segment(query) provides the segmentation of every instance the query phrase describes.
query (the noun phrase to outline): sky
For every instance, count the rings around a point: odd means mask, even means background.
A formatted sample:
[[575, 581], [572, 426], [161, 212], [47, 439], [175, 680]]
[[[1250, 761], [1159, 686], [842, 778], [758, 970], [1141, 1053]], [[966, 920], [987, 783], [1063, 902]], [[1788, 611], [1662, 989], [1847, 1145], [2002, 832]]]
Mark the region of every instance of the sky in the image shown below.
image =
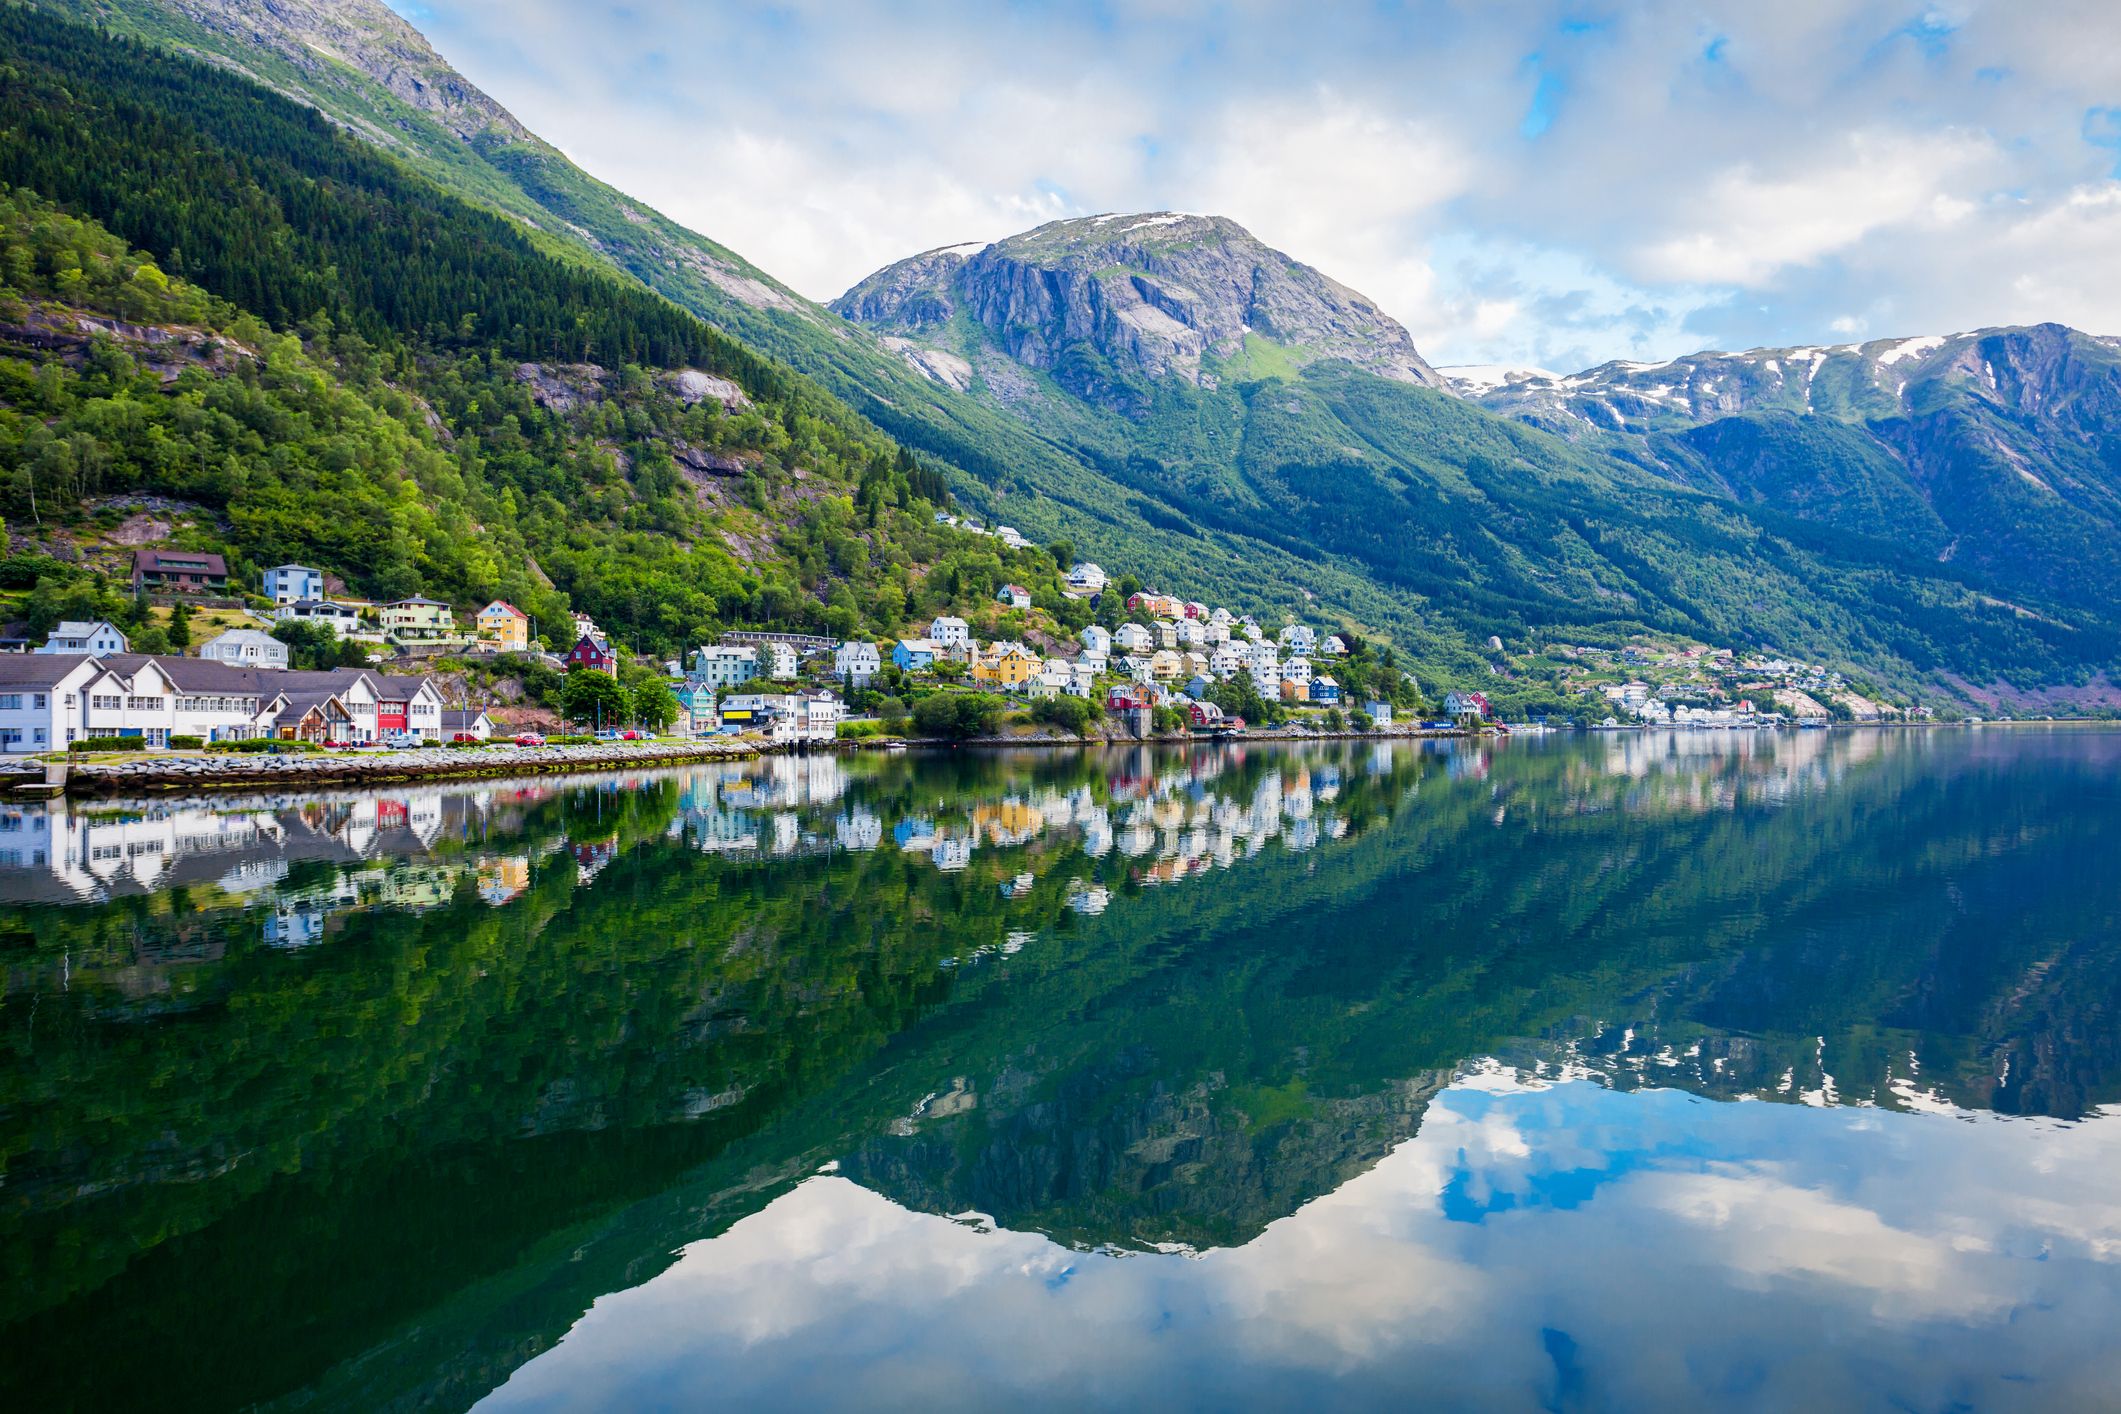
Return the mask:
[[1843, 342], [2048, 320], [2121, 335], [2121, 5], [2111, 0], [1647, 0], [1629, 4], [1464, 0], [1315, 4], [998, 0], [730, 3], [713, 0], [390, 0], [460, 70], [593, 174], [741, 253], [807, 296], [827, 300], [875, 269], [921, 249], [1006, 236], [1050, 219], [1111, 211], [1181, 210], [1221, 215], [1378, 300], [1434, 363], [1508, 363], [1571, 371], [1611, 358], [1660, 359], [1700, 349]]

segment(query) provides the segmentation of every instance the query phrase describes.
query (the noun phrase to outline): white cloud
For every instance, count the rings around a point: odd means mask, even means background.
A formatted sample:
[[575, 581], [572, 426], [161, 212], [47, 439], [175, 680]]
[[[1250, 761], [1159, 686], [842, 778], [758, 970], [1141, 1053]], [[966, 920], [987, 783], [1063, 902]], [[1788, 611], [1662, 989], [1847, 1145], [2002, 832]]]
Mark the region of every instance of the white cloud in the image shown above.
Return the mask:
[[1841, 317], [1888, 335], [2045, 317], [2121, 333], [2121, 282], [2111, 274], [2112, 188], [2121, 160], [2097, 112], [2121, 95], [2121, 47], [2087, 41], [2112, 26], [2104, 0], [2026, 6], [1994, 0], [1649, 0], [1588, 21], [1564, 0], [1509, 6], [1291, 7], [1180, 0], [1096, 8], [976, 6], [968, 0], [903, 0], [889, 7], [642, 0], [617, 8], [554, 0], [425, 0], [419, 21], [462, 69], [591, 169], [823, 299], [901, 255], [1096, 210], [1190, 209], [1222, 214], [1380, 301], [1436, 358], [1579, 365], [1610, 357], [1661, 358], [1710, 344], [1818, 342]]
[[1943, 227], [1964, 218], [1974, 205], [1957, 194], [1994, 168], [1994, 146], [1985, 139], [1951, 132], [1924, 137], [1869, 133], [1851, 136], [1825, 163], [1806, 162], [1800, 170], [1778, 177], [1763, 177], [1749, 165], [1726, 172], [1715, 180], [1699, 202], [1699, 212], [1679, 234], [1653, 237], [1636, 264], [1637, 278], [1711, 285], [1757, 286], [1787, 267], [1807, 265], [1878, 233], [1909, 225]]

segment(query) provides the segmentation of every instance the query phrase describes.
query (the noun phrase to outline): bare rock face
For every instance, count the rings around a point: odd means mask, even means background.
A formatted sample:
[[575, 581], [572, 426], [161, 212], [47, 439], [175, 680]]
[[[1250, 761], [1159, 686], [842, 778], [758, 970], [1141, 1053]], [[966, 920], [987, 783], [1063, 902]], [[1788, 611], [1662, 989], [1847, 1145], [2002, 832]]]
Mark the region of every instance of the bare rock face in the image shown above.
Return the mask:
[[[1057, 221], [994, 244], [942, 248], [911, 257], [866, 278], [832, 304], [836, 313], [889, 334], [912, 365], [940, 381], [953, 381], [919, 350], [944, 350], [965, 361], [968, 338], [997, 347], [1022, 365], [1055, 372], [1070, 389], [1097, 402], [1105, 369], [1118, 380], [1175, 378], [1206, 387], [1232, 371], [1285, 370], [1318, 360], [1339, 359], [1387, 378], [1434, 387], [1445, 386], [1399, 325], [1362, 294], [1266, 246], [1237, 224], [1221, 217], [1160, 213]], [[1105, 367], [1089, 373], [1080, 366], [1086, 358]]]
[[726, 378], [687, 368], [670, 373], [667, 380], [672, 391], [679, 400], [689, 406], [708, 400], [719, 402], [726, 411], [734, 413], [750, 406], [750, 401], [738, 384]]
[[410, 106], [423, 111], [460, 138], [499, 137], [508, 141], [534, 141], [531, 134], [501, 106], [451, 68], [416, 30], [380, 0], [172, 0], [171, 8], [213, 31], [264, 47], [305, 68], [333, 59], [373, 78]]

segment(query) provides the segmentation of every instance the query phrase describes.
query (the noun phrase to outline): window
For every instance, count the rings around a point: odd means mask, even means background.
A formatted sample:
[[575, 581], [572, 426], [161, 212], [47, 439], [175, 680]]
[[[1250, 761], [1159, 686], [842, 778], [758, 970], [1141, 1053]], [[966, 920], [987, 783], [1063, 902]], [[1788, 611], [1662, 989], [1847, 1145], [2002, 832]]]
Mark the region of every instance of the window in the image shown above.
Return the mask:
[[0, 694], [0, 710], [21, 710], [23, 701], [21, 693], [13, 694]]
[[166, 699], [160, 696], [129, 696], [126, 700], [127, 710], [148, 711], [159, 711], [164, 709]]
[[38, 693], [33, 695], [33, 707], [38, 710], [44, 710], [48, 708], [48, 695], [43, 693]]
[[123, 699], [116, 695], [93, 695], [91, 699], [91, 707], [96, 710], [120, 710], [123, 705]]

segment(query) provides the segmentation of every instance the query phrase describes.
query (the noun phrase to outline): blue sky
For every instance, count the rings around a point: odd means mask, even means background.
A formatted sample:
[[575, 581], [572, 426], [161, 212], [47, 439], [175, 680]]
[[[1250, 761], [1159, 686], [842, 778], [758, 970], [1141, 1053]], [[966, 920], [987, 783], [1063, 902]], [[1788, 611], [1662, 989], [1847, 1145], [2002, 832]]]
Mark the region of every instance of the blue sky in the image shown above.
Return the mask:
[[1153, 0], [1148, 3], [686, 3], [682, 0], [393, 0], [456, 66], [592, 172], [745, 254], [806, 294], [826, 299], [891, 259], [939, 245], [998, 238], [1051, 218], [1116, 210], [1191, 210], [1225, 215], [1377, 299], [1437, 362], [1513, 362], [1570, 370], [1612, 357], [1661, 358], [1696, 349], [1847, 341], [2049, 319], [2121, 334], [2121, 21], [2111, 0], [1801, 0], [1620, 4], [1391, 0], [1323, 6]]

